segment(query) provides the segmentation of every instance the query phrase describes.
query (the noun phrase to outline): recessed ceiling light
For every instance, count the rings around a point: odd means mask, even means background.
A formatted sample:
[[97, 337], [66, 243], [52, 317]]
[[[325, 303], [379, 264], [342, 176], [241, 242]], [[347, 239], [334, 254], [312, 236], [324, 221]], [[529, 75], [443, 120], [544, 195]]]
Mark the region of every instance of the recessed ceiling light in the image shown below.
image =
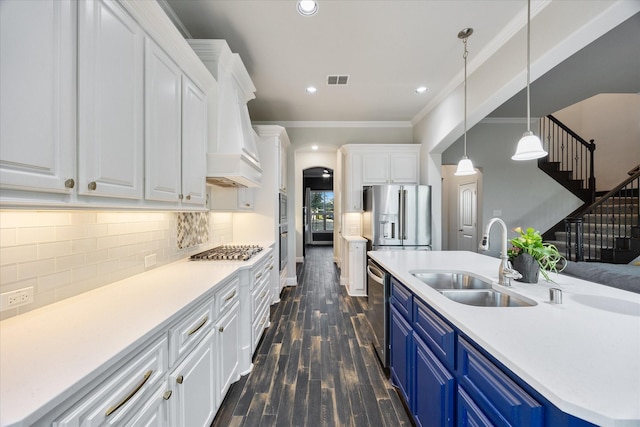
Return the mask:
[[415, 92], [420, 94], [428, 91], [428, 88], [424, 86], [422, 86], [415, 89]]
[[303, 16], [311, 16], [315, 15], [318, 11], [318, 5], [317, 1], [313, 0], [297, 0], [297, 9], [299, 13]]
[[319, 147], [316, 145], [312, 145], [311, 148], [313, 150], [318, 150]]
[[313, 86], [310, 86], [306, 88], [306, 92], [312, 94], [316, 93], [317, 92], [317, 88]]

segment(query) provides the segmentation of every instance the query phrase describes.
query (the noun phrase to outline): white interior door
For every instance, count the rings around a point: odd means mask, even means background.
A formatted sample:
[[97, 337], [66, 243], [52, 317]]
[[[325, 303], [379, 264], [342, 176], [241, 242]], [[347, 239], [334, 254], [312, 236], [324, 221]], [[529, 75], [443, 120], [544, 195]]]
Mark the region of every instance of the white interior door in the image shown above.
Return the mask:
[[478, 244], [477, 241], [477, 182], [459, 184], [458, 189], [458, 231], [457, 250], [477, 251]]

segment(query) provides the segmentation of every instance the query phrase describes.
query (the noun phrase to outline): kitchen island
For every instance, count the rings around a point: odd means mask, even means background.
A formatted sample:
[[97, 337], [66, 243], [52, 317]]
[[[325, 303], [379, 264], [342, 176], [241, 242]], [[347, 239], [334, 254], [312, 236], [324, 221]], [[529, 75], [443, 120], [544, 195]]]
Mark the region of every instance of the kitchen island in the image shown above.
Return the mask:
[[[536, 285], [513, 281], [509, 289], [497, 284], [499, 259], [470, 252], [374, 251], [367, 253], [420, 300], [456, 329], [461, 341], [470, 341], [531, 390], [563, 412], [579, 419], [602, 426], [640, 426], [640, 295], [561, 275], [551, 274], [554, 283], [548, 283], [541, 279]], [[454, 302], [411, 274], [418, 271], [447, 272], [466, 272], [492, 283], [494, 289], [522, 297], [537, 304], [526, 307], [477, 307]], [[553, 287], [563, 289], [563, 302], [558, 305], [549, 303], [549, 289]]]

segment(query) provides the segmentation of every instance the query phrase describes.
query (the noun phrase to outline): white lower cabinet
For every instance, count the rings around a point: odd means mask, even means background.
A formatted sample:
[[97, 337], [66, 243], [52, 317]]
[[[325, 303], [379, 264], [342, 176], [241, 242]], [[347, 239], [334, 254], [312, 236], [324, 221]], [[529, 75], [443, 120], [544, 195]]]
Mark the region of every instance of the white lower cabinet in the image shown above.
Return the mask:
[[165, 401], [171, 397], [172, 392], [168, 390], [168, 384], [164, 380], [155, 390], [147, 401], [142, 406], [139, 410], [131, 410], [135, 415], [125, 425], [128, 427], [168, 427], [172, 425], [169, 421], [168, 406]]
[[216, 374], [215, 370], [216, 364], [216, 341], [217, 335], [215, 330], [211, 330], [202, 341], [179, 365], [169, 376], [169, 383], [171, 387], [172, 394], [169, 400], [170, 411], [172, 420], [171, 426], [209, 426], [214, 416], [218, 403], [216, 393]]
[[217, 286], [216, 291], [195, 302], [157, 338], [134, 351], [92, 384], [88, 385], [65, 403], [37, 422], [35, 426], [72, 427], [113, 426], [195, 427], [209, 426], [232, 383], [239, 379], [240, 353], [240, 316], [239, 277], [235, 276]]
[[232, 383], [239, 379], [239, 367], [240, 347], [239, 336], [240, 332], [239, 303], [236, 302], [229, 312], [220, 319], [216, 326], [218, 334], [218, 339], [217, 348], [219, 357], [217, 374], [218, 382], [218, 393], [216, 402], [216, 408], [221, 404], [222, 400]]
[[155, 389], [154, 385], [163, 379], [166, 373], [168, 365], [168, 342], [167, 337], [163, 336], [113, 373], [104, 383], [100, 384], [74, 405], [60, 418], [52, 423], [54, 427], [66, 427], [81, 426], [85, 427], [100, 426], [117, 426], [124, 425], [140, 406], [153, 399]]

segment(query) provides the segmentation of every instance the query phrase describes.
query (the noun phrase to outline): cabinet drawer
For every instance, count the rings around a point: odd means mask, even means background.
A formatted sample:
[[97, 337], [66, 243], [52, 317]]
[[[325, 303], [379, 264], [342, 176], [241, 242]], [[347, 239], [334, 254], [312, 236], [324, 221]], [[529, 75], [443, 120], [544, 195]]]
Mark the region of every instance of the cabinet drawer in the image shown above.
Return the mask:
[[414, 329], [421, 337], [436, 355], [440, 361], [452, 370], [454, 369], [455, 355], [455, 330], [450, 326], [436, 314], [425, 304], [416, 298], [414, 301]]
[[256, 348], [262, 336], [263, 330], [269, 326], [269, 311], [268, 306], [264, 306], [266, 307], [256, 315], [256, 318], [252, 326], [252, 354]]
[[462, 387], [458, 386], [458, 400], [457, 411], [458, 425], [486, 427], [492, 427], [493, 425]]
[[239, 301], [238, 288], [239, 290], [239, 278], [236, 276], [224, 285], [221, 285], [215, 294], [215, 310], [214, 315], [216, 319], [218, 318], [231, 308], [236, 301]]
[[264, 301], [268, 300], [269, 289], [268, 288], [268, 281], [263, 281], [252, 291], [251, 295], [252, 305], [251, 309], [252, 313], [256, 313]]
[[173, 365], [184, 354], [191, 350], [206, 334], [211, 329], [214, 319], [214, 299], [212, 296], [207, 302], [194, 310], [174, 327], [170, 329], [170, 365]]
[[123, 425], [126, 419], [133, 415], [132, 410], [138, 409], [140, 404], [150, 398], [155, 389], [154, 384], [165, 375], [168, 368], [168, 343], [165, 335], [163, 338], [148, 347], [139, 354], [118, 369], [107, 380], [92, 391], [59, 419], [53, 423], [53, 427], [87, 426], [116, 426]]
[[469, 343], [460, 337], [458, 343], [458, 366], [461, 377], [461, 384], [482, 411], [494, 424], [503, 425], [536, 426], [542, 426], [543, 407], [503, 372]]
[[412, 322], [413, 306], [413, 296], [411, 292], [403, 285], [393, 277], [391, 277], [391, 299], [392, 303], [397, 309], [404, 316], [407, 321]]

